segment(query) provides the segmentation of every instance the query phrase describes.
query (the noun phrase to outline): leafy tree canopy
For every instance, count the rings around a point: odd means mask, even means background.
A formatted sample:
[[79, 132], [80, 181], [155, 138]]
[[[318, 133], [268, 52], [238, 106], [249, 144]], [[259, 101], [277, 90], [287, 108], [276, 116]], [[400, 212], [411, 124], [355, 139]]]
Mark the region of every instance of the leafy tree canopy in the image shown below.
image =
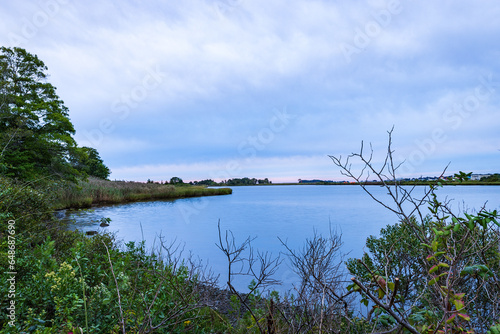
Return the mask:
[[254, 178], [251, 178], [245, 177], [243, 178], [235, 178], [227, 180], [226, 184], [229, 186], [246, 185], [253, 185], [257, 184], [258, 180]]
[[80, 147], [75, 150], [75, 153], [72, 158], [72, 161], [74, 168], [88, 176], [92, 176], [103, 179], [107, 179], [110, 175], [110, 171], [108, 167], [104, 163], [96, 149], [88, 147]]
[[172, 177], [170, 180], [170, 184], [182, 184], [184, 183], [182, 179], [179, 177]]
[[[99, 167], [100, 158], [96, 160], [95, 150], [91, 152], [86, 148], [78, 149], [75, 141], [72, 136], [76, 132], [69, 118], [68, 109], [56, 93], [56, 88], [48, 82], [47, 67], [38, 57], [21, 48], [12, 48], [0, 47], [0, 173], [12, 177], [23, 179], [33, 179], [41, 176], [58, 177], [73, 180], [83, 172], [94, 171], [101, 175], [106, 174], [105, 168]], [[98, 161], [94, 167], [83, 168], [81, 158], [85, 158], [85, 153], [90, 160]], [[75, 161], [80, 161], [75, 166]]]

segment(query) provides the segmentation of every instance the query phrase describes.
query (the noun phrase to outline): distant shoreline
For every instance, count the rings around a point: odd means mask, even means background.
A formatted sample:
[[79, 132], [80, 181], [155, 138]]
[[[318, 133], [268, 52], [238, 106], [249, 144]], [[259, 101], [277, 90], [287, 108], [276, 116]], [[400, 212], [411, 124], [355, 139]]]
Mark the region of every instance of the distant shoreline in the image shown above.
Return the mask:
[[[361, 185], [372, 186], [381, 186], [384, 184], [381, 182], [351, 183], [345, 182], [328, 182], [324, 182], [308, 183], [274, 183], [266, 184], [244, 185], [218, 186], [214, 186], [209, 188], [232, 187], [239, 187], [258, 186], [256, 187], [265, 186], [270, 186], [297, 185], [301, 186], [314, 185], [341, 186], [357, 186]], [[470, 181], [461, 183], [457, 182], [442, 182], [443, 187], [444, 186], [500, 186], [500, 182], [488, 182]], [[397, 182], [398, 185], [409, 186], [427, 186], [432, 185], [437, 183], [434, 182]], [[396, 183], [392, 182], [386, 182], [387, 185], [393, 185]]]

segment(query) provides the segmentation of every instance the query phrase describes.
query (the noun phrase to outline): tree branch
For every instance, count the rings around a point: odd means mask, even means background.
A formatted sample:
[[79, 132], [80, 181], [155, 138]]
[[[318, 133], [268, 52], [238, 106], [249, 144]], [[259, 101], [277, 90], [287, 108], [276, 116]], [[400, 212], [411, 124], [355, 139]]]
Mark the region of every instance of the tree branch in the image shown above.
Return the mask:
[[410, 331], [411, 333], [416, 334], [421, 334], [417, 330], [406, 321], [399, 316], [399, 315], [386, 305], [380, 301], [363, 285], [360, 281], [353, 277], [351, 280], [357, 285], [360, 287], [360, 288], [373, 302], [386, 311], [400, 324]]

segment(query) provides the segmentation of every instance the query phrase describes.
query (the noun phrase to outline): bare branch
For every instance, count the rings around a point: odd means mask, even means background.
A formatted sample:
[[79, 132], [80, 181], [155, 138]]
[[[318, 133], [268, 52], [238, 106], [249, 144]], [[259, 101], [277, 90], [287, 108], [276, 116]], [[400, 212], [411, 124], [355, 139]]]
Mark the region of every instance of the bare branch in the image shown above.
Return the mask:
[[406, 329], [412, 333], [417, 334], [421, 334], [417, 330], [406, 321], [399, 316], [399, 315], [386, 305], [378, 300], [378, 298], [373, 295], [360, 281], [355, 278], [352, 278], [352, 280], [355, 284], [359, 286], [360, 288], [373, 302], [386, 311], [400, 324], [406, 328]]

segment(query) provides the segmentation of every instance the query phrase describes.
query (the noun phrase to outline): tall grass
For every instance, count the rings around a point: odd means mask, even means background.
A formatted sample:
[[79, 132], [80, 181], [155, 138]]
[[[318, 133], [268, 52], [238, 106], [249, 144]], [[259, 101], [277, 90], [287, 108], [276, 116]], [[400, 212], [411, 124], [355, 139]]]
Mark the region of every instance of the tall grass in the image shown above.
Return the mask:
[[180, 198], [231, 194], [233, 189], [227, 188], [208, 188], [201, 186], [175, 186], [166, 184], [146, 183], [126, 181], [111, 181], [91, 178], [87, 181], [81, 181], [76, 185], [67, 184], [54, 189], [56, 196], [54, 207], [57, 209], [89, 207], [94, 204], [107, 204], [160, 199], [175, 199]]

